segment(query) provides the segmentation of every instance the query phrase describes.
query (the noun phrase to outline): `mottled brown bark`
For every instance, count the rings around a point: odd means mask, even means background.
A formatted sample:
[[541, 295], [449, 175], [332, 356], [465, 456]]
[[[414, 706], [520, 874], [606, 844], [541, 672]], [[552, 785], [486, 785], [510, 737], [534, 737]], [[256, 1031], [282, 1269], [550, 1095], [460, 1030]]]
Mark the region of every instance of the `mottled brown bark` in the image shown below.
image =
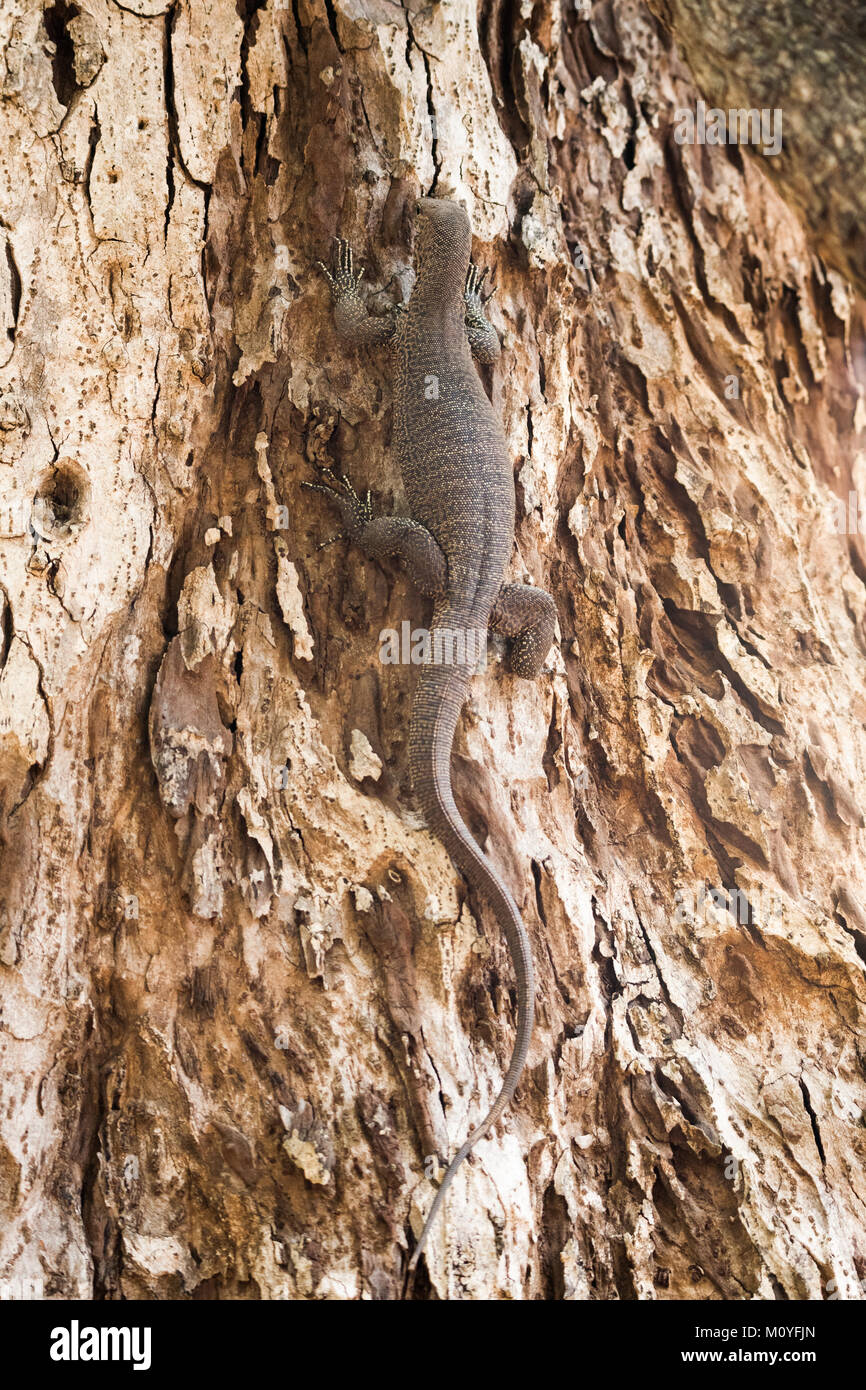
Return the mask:
[[778, 153], [766, 157], [766, 171], [787, 199], [801, 213], [822, 255], [851, 280], [860, 294], [866, 293], [866, 82], [866, 11], [858, 0], [649, 0], [649, 7], [671, 30], [701, 92], [719, 110], [778, 112], [782, 140]]
[[503, 358], [485, 376], [514, 451], [520, 521], [510, 579], [536, 581], [557, 597], [561, 641], [540, 683], [519, 683], [490, 662], [463, 715], [453, 769], [457, 800], [521, 905], [535, 945], [541, 999], [530, 1065], [508, 1120], [455, 1181], [419, 1296], [609, 1299], [858, 1297], [866, 1269], [863, 821], [866, 554], [848, 502], [864, 489], [864, 304], [817, 256], [763, 167], [734, 148], [677, 145], [673, 114], [699, 97], [663, 30], [639, 0], [557, 7], [360, 4], [80, 0], [74, 7], [13, 0], [0, 19], [0, 313], [0, 501], [11, 519], [0, 542], [0, 780], [3, 802], [0, 896], [0, 1281], [78, 1297], [389, 1298], [433, 1192], [423, 1159], [452, 1152], [497, 1089], [513, 1038], [513, 978], [500, 936], [411, 809], [405, 738], [413, 668], [379, 663], [379, 630], [426, 622], [427, 608], [405, 579], [338, 545], [319, 551], [333, 518], [301, 484], [330, 463], [400, 507], [391, 455], [387, 352], [340, 347], [316, 264], [337, 232], [350, 238], [381, 304], [408, 292], [413, 197], [448, 185], [471, 209], [478, 261], [495, 269]]

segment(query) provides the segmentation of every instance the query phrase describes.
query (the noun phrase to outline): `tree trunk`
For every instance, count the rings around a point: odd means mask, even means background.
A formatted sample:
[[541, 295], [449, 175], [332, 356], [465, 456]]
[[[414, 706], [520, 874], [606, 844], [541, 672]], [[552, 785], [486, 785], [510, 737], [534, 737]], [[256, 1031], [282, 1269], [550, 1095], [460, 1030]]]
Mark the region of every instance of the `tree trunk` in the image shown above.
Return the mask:
[[677, 144], [673, 120], [699, 97], [662, 26], [638, 0], [541, 4], [251, 0], [6, 0], [2, 11], [0, 270], [0, 771], [3, 855], [0, 882], [0, 1283], [53, 1298], [394, 1298], [437, 1174], [497, 1091], [514, 1039], [514, 978], [499, 930], [412, 809], [405, 748], [413, 666], [381, 664], [379, 633], [429, 621], [407, 579], [328, 539], [334, 517], [303, 484], [328, 464], [401, 509], [391, 448], [388, 351], [347, 349], [337, 340], [322, 272], [335, 233], [351, 241], [379, 308], [409, 294], [414, 197], [450, 189], [471, 211], [477, 262], [494, 270], [503, 357], [484, 377], [514, 453], [519, 518], [510, 578], [530, 578], [555, 594], [561, 638], [539, 683], [520, 683], [489, 661], [461, 720], [452, 771], [458, 804], [520, 903], [536, 950], [540, 1005], [529, 1065], [508, 1117], [454, 1180], [418, 1298], [710, 1299], [858, 1297], [866, 1271], [865, 907], [866, 563], [858, 507], [866, 482], [865, 306], [817, 257], [763, 167], [736, 148]]

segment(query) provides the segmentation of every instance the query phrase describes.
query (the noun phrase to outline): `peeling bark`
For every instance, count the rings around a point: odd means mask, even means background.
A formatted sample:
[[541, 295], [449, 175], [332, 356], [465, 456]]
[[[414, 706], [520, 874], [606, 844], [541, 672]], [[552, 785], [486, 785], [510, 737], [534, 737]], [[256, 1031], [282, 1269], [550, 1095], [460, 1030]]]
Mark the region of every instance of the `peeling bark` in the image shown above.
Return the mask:
[[79, 0], [70, 4], [9, 0], [0, 21], [0, 1068], [0, 1282], [39, 1280], [47, 1297], [390, 1299], [433, 1194], [434, 1161], [452, 1153], [497, 1090], [514, 1034], [513, 980], [503, 941], [412, 808], [405, 753], [413, 668], [378, 661], [379, 632], [429, 616], [406, 579], [327, 539], [332, 519], [302, 484], [330, 464], [396, 507], [387, 353], [340, 347], [318, 269], [336, 233], [351, 239], [380, 309], [409, 293], [412, 200], [433, 185], [467, 200], [480, 263], [494, 270], [503, 359], [484, 375], [512, 446], [519, 497], [511, 580], [533, 580], [556, 595], [561, 640], [540, 683], [519, 683], [490, 661], [462, 717], [453, 767], [456, 799], [520, 904], [535, 944], [541, 998], [529, 1067], [508, 1118], [455, 1180], [417, 1295], [442, 1298], [707, 1299], [859, 1297], [866, 1274], [864, 1078], [866, 557], [859, 522], [866, 456], [864, 302], [817, 255], [759, 159], [673, 140], [674, 113], [699, 95], [664, 30], [639, 0], [580, 0], [576, 8], [265, 0]]

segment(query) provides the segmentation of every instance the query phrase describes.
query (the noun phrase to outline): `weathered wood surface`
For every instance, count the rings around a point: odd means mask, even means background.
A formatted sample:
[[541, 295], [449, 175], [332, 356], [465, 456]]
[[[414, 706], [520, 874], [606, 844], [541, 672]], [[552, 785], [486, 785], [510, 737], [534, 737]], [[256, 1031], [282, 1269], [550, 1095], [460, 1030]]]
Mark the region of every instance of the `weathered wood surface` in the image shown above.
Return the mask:
[[431, 1296], [596, 1299], [858, 1297], [866, 1269], [863, 776], [866, 769], [866, 551], [838, 510], [866, 489], [864, 308], [837, 271], [827, 270], [755, 156], [673, 140], [674, 115], [700, 96], [659, 24], [637, 0], [525, 7], [220, 0], [78, 0], [75, 6], [6, 0], [0, 20], [0, 610], [0, 1007], [0, 1281], [40, 1280], [48, 1297], [389, 1298], [433, 1192], [422, 1160], [453, 1151], [496, 1090], [511, 1046], [514, 990], [504, 947], [412, 810], [404, 750], [413, 668], [379, 664], [378, 632], [427, 615], [405, 580], [339, 545], [317, 552], [334, 520], [301, 483], [328, 462], [400, 506], [390, 453], [388, 353], [347, 351], [337, 343], [317, 262], [337, 232], [350, 238], [382, 303], [409, 291], [411, 205], [418, 192], [449, 185], [471, 210], [478, 259], [495, 270], [503, 358], [487, 379], [514, 451], [520, 517], [511, 577], [530, 577], [556, 594], [562, 641], [538, 685], [517, 684], [491, 662], [464, 713], [453, 770], [458, 800], [522, 905], [536, 947], [541, 1001], [530, 1065], [509, 1119], [460, 1176], [430, 1247]]

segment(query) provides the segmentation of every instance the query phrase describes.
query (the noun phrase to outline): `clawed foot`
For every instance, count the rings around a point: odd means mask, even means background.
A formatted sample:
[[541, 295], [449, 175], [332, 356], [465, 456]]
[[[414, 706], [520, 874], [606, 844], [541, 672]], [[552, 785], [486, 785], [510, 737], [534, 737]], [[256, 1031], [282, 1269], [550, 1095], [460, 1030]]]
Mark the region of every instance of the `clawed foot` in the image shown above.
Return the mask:
[[359, 297], [360, 285], [364, 275], [364, 268], [355, 274], [352, 248], [348, 242], [341, 238], [335, 238], [334, 273], [332, 274], [322, 261], [317, 262], [327, 278], [335, 304], [348, 297]]
[[464, 295], [465, 312], [464, 319], [468, 340], [473, 356], [478, 362], [489, 365], [496, 361], [500, 353], [500, 345], [497, 333], [486, 317], [485, 310], [487, 304], [495, 292], [495, 288], [491, 288], [486, 294], [482, 291], [487, 274], [487, 269], [482, 272], [471, 262], [467, 273]]
[[337, 474], [330, 468], [322, 471], [321, 477], [327, 481], [323, 483], [311, 483], [305, 482], [301, 485], [309, 490], [317, 491], [329, 497], [339, 509], [345, 530], [340, 536], [334, 537], [323, 545], [327, 545], [338, 539], [346, 538], [356, 541], [373, 519], [373, 511], [370, 491], [363, 497], [358, 495], [350, 481], [345, 477]]
[[479, 314], [483, 317], [485, 304], [491, 299], [496, 292], [495, 287], [490, 288], [486, 294], [483, 293], [483, 285], [488, 273], [487, 267], [481, 273], [475, 264], [471, 262], [467, 274], [464, 295], [467, 311]]
[[348, 341], [358, 344], [376, 345], [392, 340], [397, 326], [398, 311], [393, 308], [385, 315], [371, 315], [368, 311], [361, 289], [364, 272], [363, 268], [356, 273], [352, 249], [347, 241], [341, 238], [335, 238], [334, 268], [333, 273], [322, 262], [318, 262], [328, 281], [335, 310], [335, 323], [338, 333]]

